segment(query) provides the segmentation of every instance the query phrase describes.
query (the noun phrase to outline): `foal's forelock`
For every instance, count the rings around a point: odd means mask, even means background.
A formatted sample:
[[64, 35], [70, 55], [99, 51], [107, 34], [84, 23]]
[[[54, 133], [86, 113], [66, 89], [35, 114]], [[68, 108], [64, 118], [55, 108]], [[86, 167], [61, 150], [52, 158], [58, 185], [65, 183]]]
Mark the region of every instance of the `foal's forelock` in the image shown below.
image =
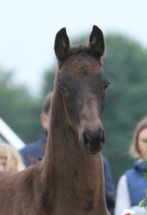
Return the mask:
[[[70, 47], [68, 54], [67, 53], [66, 58], [63, 58], [63, 60], [58, 59], [58, 67], [61, 68], [67, 58], [71, 56], [76, 56], [78, 54], [85, 55], [83, 54], [88, 54], [92, 56], [94, 56], [93, 53], [93, 52], [90, 46], [88, 45], [89, 46], [83, 45], [77, 45], [79, 46]], [[99, 58], [97, 58], [97, 61], [101, 67], [103, 64], [101, 57]]]

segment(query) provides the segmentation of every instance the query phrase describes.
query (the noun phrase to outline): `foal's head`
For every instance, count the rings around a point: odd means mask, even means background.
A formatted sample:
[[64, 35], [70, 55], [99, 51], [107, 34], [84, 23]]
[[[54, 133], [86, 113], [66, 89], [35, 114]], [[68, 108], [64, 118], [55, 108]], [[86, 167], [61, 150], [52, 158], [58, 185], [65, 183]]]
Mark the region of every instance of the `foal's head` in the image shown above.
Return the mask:
[[102, 115], [104, 104], [106, 89], [108, 87], [109, 83], [106, 76], [103, 71], [101, 57], [103, 56], [105, 47], [104, 42], [103, 33], [97, 26], [93, 26], [93, 29], [89, 39], [89, 46], [78, 46], [71, 48], [68, 36], [67, 36], [65, 27], [63, 28], [57, 33], [55, 41], [55, 51], [58, 61], [58, 69], [56, 78], [55, 83], [55, 88], [58, 88], [57, 92], [59, 93], [63, 100], [64, 107], [67, 117], [70, 126], [75, 133], [78, 134], [80, 144], [84, 150], [88, 153], [93, 154], [99, 152], [104, 144], [105, 140], [104, 132], [102, 122]]

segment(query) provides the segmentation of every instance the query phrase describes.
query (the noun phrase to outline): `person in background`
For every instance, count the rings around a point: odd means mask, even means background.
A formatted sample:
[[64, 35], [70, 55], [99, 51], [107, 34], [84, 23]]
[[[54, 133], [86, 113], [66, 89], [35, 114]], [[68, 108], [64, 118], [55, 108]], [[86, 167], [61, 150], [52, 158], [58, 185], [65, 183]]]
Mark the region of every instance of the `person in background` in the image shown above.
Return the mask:
[[15, 171], [17, 172], [25, 169], [25, 167], [23, 163], [22, 159], [19, 153], [15, 148], [10, 145], [6, 143], [1, 143], [0, 146], [0, 171]]
[[19, 151], [23, 159], [25, 166], [27, 167], [38, 161], [40, 157], [43, 157], [43, 152], [44, 154], [47, 139], [49, 127], [49, 115], [50, 111], [51, 99], [53, 93], [51, 92], [47, 94], [43, 102], [41, 114], [40, 116], [41, 122], [43, 129], [43, 133], [40, 140], [36, 141], [32, 143], [27, 144], [24, 148]]
[[147, 169], [144, 167], [144, 160], [147, 159], [147, 117], [144, 118], [144, 119], [140, 121], [135, 130], [132, 143], [130, 149], [130, 153], [131, 157], [135, 159], [134, 161], [133, 168], [129, 170], [126, 171], [124, 175], [120, 178], [118, 185], [116, 199], [115, 215], [120, 215], [124, 209], [131, 209], [135, 211], [137, 213], [134, 215], [146, 215], [146, 212], [144, 208], [140, 207], [139, 206], [139, 202], [144, 198], [146, 193], [145, 190], [147, 190], [147, 181], [146, 181], [143, 176], [143, 172]]

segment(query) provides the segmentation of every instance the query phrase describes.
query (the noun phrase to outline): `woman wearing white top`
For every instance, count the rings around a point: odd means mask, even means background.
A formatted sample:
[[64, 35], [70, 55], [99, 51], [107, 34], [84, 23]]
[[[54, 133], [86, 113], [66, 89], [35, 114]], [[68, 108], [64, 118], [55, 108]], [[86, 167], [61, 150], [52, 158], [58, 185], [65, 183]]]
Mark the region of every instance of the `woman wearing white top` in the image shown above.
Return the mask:
[[115, 215], [121, 215], [122, 211], [126, 209], [131, 209], [135, 211], [135, 215], [146, 215], [147, 213], [145, 209], [140, 207], [139, 206], [139, 202], [144, 198], [146, 193], [143, 191], [147, 190], [147, 181], [144, 179], [142, 174], [144, 170], [144, 160], [147, 159], [147, 146], [146, 148], [147, 142], [147, 117], [146, 117], [138, 124], [134, 133], [133, 141], [130, 150], [130, 155], [135, 159], [134, 162], [133, 168], [125, 172], [125, 173], [120, 179], [118, 185], [116, 197]]

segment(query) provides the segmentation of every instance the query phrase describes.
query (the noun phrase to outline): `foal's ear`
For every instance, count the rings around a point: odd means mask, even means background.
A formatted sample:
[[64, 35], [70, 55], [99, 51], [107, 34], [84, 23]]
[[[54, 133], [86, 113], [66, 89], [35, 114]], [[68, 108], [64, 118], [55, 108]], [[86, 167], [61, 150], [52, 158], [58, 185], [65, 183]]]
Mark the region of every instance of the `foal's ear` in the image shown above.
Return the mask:
[[101, 29], [100, 29], [95, 25], [94, 24], [89, 40], [89, 44], [93, 55], [94, 55], [99, 58], [99, 57], [103, 56], [105, 48], [103, 33], [102, 33]]
[[66, 33], [66, 28], [62, 28], [56, 35], [54, 48], [55, 52], [56, 55], [58, 60], [64, 60], [66, 58], [70, 51], [70, 46], [69, 39]]

